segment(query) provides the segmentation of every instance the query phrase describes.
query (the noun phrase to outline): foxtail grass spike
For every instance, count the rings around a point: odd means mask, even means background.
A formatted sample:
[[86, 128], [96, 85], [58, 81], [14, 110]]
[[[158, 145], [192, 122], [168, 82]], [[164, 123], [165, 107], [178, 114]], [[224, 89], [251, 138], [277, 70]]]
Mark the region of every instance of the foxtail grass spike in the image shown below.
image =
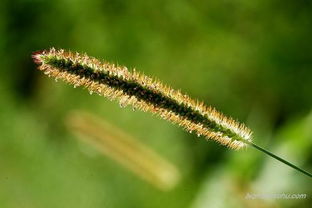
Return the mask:
[[134, 70], [130, 71], [125, 66], [119, 66], [105, 62], [102, 62], [92, 57], [68, 51], [61, 49], [59, 50], [53, 49], [35, 52], [32, 56], [35, 63], [39, 65], [39, 70], [43, 71], [46, 75], [63, 80], [75, 86], [83, 86], [89, 90], [90, 94], [95, 93], [106, 97], [112, 100], [118, 100], [121, 106], [131, 105], [135, 108], [139, 109], [143, 111], [148, 111], [183, 127], [186, 131], [195, 133], [199, 136], [203, 136], [207, 139], [212, 139], [230, 148], [237, 150], [252, 144], [252, 131], [243, 124], [241, 124], [231, 118], [225, 116], [213, 108], [193, 99], [186, 95], [165, 85], [158, 81], [139, 73]]
[[215, 140], [222, 144], [234, 149], [239, 149], [247, 145], [244, 141], [251, 141], [251, 131], [246, 127], [230, 118], [226, 117], [211, 107], [207, 107], [202, 103], [192, 99], [182, 93], [162, 84], [161, 83], [135, 71], [130, 72], [126, 67], [116, 65], [105, 62], [101, 62], [94, 58], [88, 56], [62, 50], [56, 50], [52, 48], [50, 50], [35, 52], [32, 57], [39, 67], [46, 75], [63, 80], [75, 86], [83, 86], [88, 89], [91, 94], [94, 93], [107, 97], [112, 100], [118, 100], [121, 106], [131, 105], [135, 108], [145, 111], [151, 112], [165, 119], [184, 127], [187, 131], [196, 133], [199, 137], [201, 135]]

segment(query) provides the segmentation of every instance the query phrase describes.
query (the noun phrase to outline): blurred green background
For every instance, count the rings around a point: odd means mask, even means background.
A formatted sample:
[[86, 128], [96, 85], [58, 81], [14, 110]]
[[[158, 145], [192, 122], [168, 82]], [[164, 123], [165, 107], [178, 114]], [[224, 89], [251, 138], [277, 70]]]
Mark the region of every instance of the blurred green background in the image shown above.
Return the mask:
[[[180, 207], [309, 207], [312, 203], [312, 186], [311, 179], [250, 148], [242, 151], [233, 151], [217, 144], [187, 133], [175, 126], [154, 116], [127, 108], [121, 109], [118, 104], [96, 95], [89, 95], [87, 91], [50, 79], [37, 70], [30, 56], [33, 51], [54, 47], [84, 52], [95, 57], [136, 69], [188, 94], [247, 124], [254, 132], [255, 142], [311, 172], [312, 168], [312, 23], [312, 3], [306, 0], [290, 1], [269, 0], [259, 1], [238, 0], [210, 1], [186, 0], [156, 1], [136, 0], [132, 1], [112, 0], [58, 0], [52, 1], [34, 0], [2, 0], [0, 7], [0, 207], [54, 207]], [[145, 182], [115, 161], [100, 154], [89, 155], [81, 151], [81, 143], [64, 127], [64, 119], [69, 111], [76, 109], [91, 112], [117, 126], [147, 145], [176, 166], [182, 175], [180, 183], [170, 191], [164, 192]], [[253, 200], [244, 199], [247, 193], [263, 194], [294, 193], [306, 193], [307, 199], [287, 200], [283, 199]]]

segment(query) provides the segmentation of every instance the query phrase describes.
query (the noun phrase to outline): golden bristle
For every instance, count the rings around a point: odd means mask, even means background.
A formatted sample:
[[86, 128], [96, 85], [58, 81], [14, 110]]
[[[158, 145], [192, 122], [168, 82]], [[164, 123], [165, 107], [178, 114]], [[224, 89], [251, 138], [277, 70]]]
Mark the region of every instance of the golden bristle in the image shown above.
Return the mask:
[[[191, 99], [190, 97], [159, 82], [134, 70], [131, 72], [125, 67], [103, 62], [88, 56], [62, 50], [56, 50], [53, 48], [47, 51], [37, 52], [33, 56], [34, 61], [39, 65], [39, 69], [49, 76], [51, 76], [57, 79], [61, 79], [75, 86], [85, 86], [91, 93], [95, 93], [107, 97], [111, 100], [118, 100], [122, 106], [130, 105], [143, 111], [148, 111], [174, 123], [179, 125], [189, 132], [193, 132], [197, 134], [214, 140], [233, 149], [239, 149], [245, 147], [251, 140], [252, 132], [245, 125], [241, 124], [230, 118], [224, 116], [223, 114], [199, 101]], [[176, 105], [176, 106], [161, 107], [157, 100], [142, 99], [136, 96], [127, 94], [123, 88], [118, 89], [107, 84], [99, 82], [91, 77], [87, 77], [82, 74], [69, 73], [65, 65], [62, 69], [48, 62], [55, 59], [65, 62], [71, 62], [73, 66], [79, 65], [84, 71], [87, 68], [92, 69], [92, 73], [97, 74], [104, 74], [109, 77], [113, 77], [125, 83], [134, 83], [138, 86], [157, 96], [162, 96], [170, 102]], [[187, 110], [186, 115], [185, 112], [179, 112], [180, 109]], [[179, 107], [174, 112], [171, 108]], [[200, 121], [204, 119], [206, 123]], [[134, 94], [140, 92], [132, 92]], [[197, 117], [201, 118], [197, 121]]]

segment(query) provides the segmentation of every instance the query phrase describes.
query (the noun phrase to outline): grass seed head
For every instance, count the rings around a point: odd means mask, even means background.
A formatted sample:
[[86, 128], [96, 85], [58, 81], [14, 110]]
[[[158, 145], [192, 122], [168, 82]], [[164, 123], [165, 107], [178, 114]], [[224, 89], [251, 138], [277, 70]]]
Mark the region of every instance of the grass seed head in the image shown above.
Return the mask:
[[193, 132], [199, 136], [203, 136], [208, 139], [212, 139], [220, 143], [233, 149], [240, 149], [246, 146], [248, 142], [251, 142], [251, 138], [252, 132], [243, 124], [241, 124], [231, 118], [225, 116], [213, 108], [205, 105], [204, 103], [193, 99], [177, 90], [173, 90], [171, 87], [164, 85], [160, 82], [136, 71], [129, 71], [126, 67], [113, 64], [90, 57], [85, 54], [81, 54], [63, 50], [64, 49], [57, 50], [53, 48], [48, 50], [34, 52], [32, 56], [33, 60], [38, 66], [39, 70], [43, 71], [46, 75], [62, 80], [71, 84], [75, 87], [79, 86], [83, 86], [89, 90], [90, 94], [96, 93], [109, 99], [119, 101], [121, 108], [129, 105], [146, 112], [148, 111], [174, 123], [179, 125], [189, 132]]

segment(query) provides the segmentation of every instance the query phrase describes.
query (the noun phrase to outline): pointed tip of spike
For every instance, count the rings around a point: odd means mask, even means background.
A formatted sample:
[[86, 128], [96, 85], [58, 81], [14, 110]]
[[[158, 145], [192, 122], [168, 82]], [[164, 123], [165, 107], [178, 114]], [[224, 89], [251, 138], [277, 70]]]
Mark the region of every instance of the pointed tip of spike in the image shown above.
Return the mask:
[[36, 64], [41, 65], [42, 63], [42, 59], [41, 61], [40, 54], [41, 56], [44, 52], [44, 50], [39, 50], [34, 52], [33, 52], [31, 56], [33, 60]]

